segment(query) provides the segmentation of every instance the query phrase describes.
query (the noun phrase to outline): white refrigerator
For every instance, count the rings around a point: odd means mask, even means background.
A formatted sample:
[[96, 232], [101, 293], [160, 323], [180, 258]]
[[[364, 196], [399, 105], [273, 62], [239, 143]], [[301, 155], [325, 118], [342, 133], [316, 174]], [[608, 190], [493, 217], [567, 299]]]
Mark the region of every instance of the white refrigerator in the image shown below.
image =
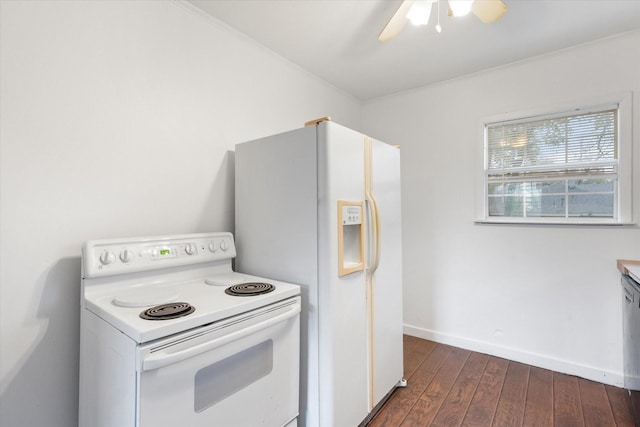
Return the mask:
[[403, 383], [400, 152], [398, 147], [376, 141], [358, 132], [329, 121], [322, 121], [300, 129], [236, 145], [235, 160], [235, 233], [237, 250], [236, 267], [237, 271], [299, 284], [302, 288], [300, 424], [311, 427], [355, 427], [374, 414], [391, 391]]

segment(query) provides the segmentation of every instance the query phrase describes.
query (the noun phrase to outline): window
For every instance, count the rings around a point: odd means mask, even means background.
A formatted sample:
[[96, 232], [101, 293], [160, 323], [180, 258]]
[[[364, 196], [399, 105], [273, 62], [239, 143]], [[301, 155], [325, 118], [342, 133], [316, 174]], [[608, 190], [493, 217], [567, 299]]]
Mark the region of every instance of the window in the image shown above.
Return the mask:
[[615, 103], [593, 108], [576, 109], [559, 114], [530, 115], [525, 118], [483, 122], [484, 150], [482, 221], [494, 222], [575, 223], [617, 224], [631, 221], [630, 130], [620, 125], [630, 126], [630, 100], [626, 99]]

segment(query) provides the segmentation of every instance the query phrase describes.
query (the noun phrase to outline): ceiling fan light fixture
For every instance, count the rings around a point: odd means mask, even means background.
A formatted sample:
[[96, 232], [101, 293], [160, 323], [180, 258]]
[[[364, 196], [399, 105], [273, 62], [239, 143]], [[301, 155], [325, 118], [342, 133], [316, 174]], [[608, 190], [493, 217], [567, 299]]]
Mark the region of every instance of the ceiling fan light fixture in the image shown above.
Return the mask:
[[430, 17], [433, 1], [429, 0], [425, 1], [421, 0], [419, 1], [415, 1], [409, 10], [406, 16], [410, 20], [412, 24], [417, 26], [422, 25], [427, 25]]
[[449, 6], [454, 17], [459, 17], [467, 15], [471, 10], [473, 0], [448, 0]]
[[[437, 33], [443, 31], [439, 21], [440, 15], [440, 0], [402, 0], [395, 12], [378, 36], [378, 39], [383, 42], [387, 42], [397, 36], [402, 30], [408, 20], [412, 21], [414, 25], [427, 25], [429, 20], [433, 3], [438, 2], [438, 21], [435, 27]], [[508, 9], [507, 5], [501, 0], [447, 0], [449, 5], [449, 16], [461, 16], [471, 11], [480, 21], [486, 24], [495, 22], [501, 19]]]
[[481, 21], [486, 24], [493, 23], [501, 19], [506, 12], [508, 8], [506, 4], [500, 0], [485, 0], [481, 1], [475, 1], [472, 5], [472, 13]]

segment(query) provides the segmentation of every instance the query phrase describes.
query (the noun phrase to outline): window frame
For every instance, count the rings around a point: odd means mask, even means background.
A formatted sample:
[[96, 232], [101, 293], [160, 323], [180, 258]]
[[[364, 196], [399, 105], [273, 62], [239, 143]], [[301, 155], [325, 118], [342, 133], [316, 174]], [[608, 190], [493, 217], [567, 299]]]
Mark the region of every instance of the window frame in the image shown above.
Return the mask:
[[[632, 199], [632, 165], [633, 161], [632, 152], [632, 92], [625, 93], [532, 110], [501, 114], [481, 119], [478, 128], [479, 143], [477, 145], [478, 149], [477, 172], [476, 223], [507, 224], [605, 225], [622, 225], [633, 224]], [[614, 197], [614, 218], [592, 217], [521, 217], [489, 216], [488, 171], [488, 126], [499, 124], [505, 124], [523, 121], [532, 121], [545, 118], [568, 116], [613, 108], [617, 109], [617, 137], [618, 163], [617, 197]]]

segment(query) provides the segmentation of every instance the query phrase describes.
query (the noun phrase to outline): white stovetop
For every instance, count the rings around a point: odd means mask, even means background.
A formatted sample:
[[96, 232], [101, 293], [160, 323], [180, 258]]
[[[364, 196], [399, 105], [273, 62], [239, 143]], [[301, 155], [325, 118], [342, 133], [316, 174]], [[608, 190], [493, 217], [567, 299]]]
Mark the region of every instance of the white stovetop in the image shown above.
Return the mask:
[[[85, 298], [86, 308], [128, 336], [137, 343], [147, 342], [253, 310], [300, 294], [300, 286], [229, 271], [221, 273], [212, 269], [210, 273], [200, 270], [197, 275], [175, 275], [164, 278], [156, 278], [140, 283], [130, 282], [109, 286], [85, 287]], [[150, 307], [167, 302], [185, 302], [195, 307], [195, 312], [186, 316], [170, 320], [147, 320], [140, 318], [140, 313]], [[232, 296], [225, 293], [226, 287], [243, 282], [264, 282], [273, 284], [276, 289], [269, 293], [255, 296]], [[113, 300], [130, 302], [139, 299], [144, 300], [146, 296], [160, 296], [159, 300], [150, 299], [145, 306], [123, 306]], [[130, 305], [145, 305], [145, 300], [140, 303]], [[223, 284], [209, 284], [206, 282]]]
[[[135, 238], [122, 238], [86, 241], [83, 247], [82, 307], [93, 313], [138, 343], [145, 343], [276, 303], [300, 294], [300, 286], [234, 272], [232, 268], [232, 259], [236, 256], [235, 246], [232, 234], [227, 232], [206, 233]], [[178, 302], [187, 303], [196, 309], [193, 313], [170, 320], [150, 320], [141, 318], [140, 314], [149, 308], [162, 304]], [[273, 284], [276, 288], [268, 293], [252, 296], [235, 296], [226, 294], [225, 289], [233, 285], [247, 282], [261, 282]]]

